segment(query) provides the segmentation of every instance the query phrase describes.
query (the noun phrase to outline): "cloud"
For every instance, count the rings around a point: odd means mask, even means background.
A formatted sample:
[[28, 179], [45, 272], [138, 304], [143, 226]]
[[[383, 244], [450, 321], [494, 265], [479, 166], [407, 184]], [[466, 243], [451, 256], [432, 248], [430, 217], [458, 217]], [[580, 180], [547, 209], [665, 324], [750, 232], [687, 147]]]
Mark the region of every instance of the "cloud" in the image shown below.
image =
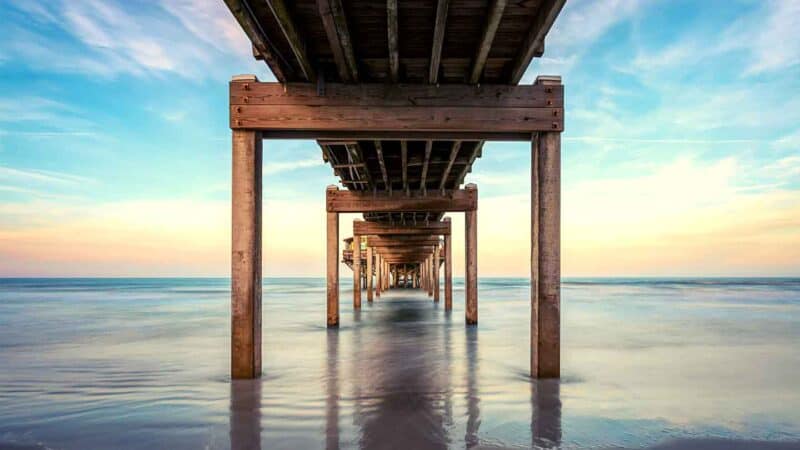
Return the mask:
[[95, 183], [94, 179], [61, 172], [44, 170], [18, 169], [4, 166], [0, 166], [0, 180], [15, 180], [25, 182], [32, 182], [65, 185], [77, 185], [91, 183]]
[[264, 165], [263, 174], [268, 175], [282, 173], [305, 168], [322, 166], [326, 164], [324, 162], [321, 158], [318, 157], [314, 158], [310, 158], [301, 160], [278, 162], [269, 162]]
[[744, 17], [731, 26], [723, 35], [724, 39], [719, 50], [744, 50], [749, 53], [750, 59], [744, 69], [743, 75], [756, 75], [766, 72], [772, 72], [785, 69], [800, 64], [800, 26], [800, 3], [788, 0], [774, 0], [763, 2], [762, 10], [758, 14], [748, 15]]

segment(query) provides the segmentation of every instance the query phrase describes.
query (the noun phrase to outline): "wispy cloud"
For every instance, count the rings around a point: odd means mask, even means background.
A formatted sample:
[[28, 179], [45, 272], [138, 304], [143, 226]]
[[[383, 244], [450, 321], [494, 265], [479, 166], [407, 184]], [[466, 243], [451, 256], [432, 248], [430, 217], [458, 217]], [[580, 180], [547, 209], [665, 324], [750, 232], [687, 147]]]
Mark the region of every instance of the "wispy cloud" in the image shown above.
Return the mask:
[[263, 172], [265, 174], [275, 174], [287, 172], [304, 168], [323, 166], [325, 161], [318, 157], [316, 158], [311, 158], [293, 161], [273, 162], [269, 162], [264, 165]]

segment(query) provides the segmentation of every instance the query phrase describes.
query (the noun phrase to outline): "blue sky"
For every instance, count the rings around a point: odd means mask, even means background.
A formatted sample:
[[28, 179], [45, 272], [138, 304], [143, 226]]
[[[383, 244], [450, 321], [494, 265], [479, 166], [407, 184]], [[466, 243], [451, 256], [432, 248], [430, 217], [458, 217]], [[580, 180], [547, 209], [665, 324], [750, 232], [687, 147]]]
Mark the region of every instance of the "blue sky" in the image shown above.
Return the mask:
[[[563, 262], [565, 275], [800, 275], [800, 21], [800, 1], [683, 1], [569, 0], [549, 36], [544, 58], [534, 61], [522, 82], [530, 82], [538, 74], [561, 74], [566, 88], [566, 130], [563, 136]], [[263, 80], [273, 80], [265, 65], [252, 59], [249, 44], [221, 0], [121, 1], [3, 1], [0, 9], [0, 275], [227, 275], [229, 232], [230, 131], [227, 125], [227, 82], [234, 73], [255, 73]], [[313, 142], [265, 142], [265, 214], [273, 214], [264, 246], [266, 275], [322, 275], [322, 197], [325, 186], [337, 182]], [[470, 177], [481, 189], [479, 258], [483, 275], [525, 275], [527, 270], [529, 147], [526, 143], [489, 144]], [[502, 233], [507, 224], [517, 225], [518, 233]], [[493, 217], [499, 210], [509, 218], [503, 224]]]

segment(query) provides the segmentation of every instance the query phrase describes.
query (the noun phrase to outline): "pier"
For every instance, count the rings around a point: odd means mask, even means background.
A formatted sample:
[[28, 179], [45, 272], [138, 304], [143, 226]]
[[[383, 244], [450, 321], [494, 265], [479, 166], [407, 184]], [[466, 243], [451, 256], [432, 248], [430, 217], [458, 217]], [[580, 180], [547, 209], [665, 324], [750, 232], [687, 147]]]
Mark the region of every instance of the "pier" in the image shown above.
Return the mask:
[[[519, 84], [532, 59], [544, 54], [545, 38], [566, 0], [508, 2], [504, 0], [415, 2], [392, 0], [384, 2], [312, 0], [224, 0], [251, 42], [254, 57], [266, 62], [278, 82], [263, 82], [251, 75], [235, 75], [230, 83], [230, 126], [232, 130], [232, 318], [231, 377], [254, 378], [261, 374], [262, 293], [261, 280], [262, 215], [281, 212], [261, 211], [263, 145], [273, 139], [314, 139], [342, 186], [329, 186], [324, 192], [326, 213], [327, 327], [340, 326], [339, 264], [343, 260], [353, 271], [353, 308], [362, 308], [362, 290], [367, 302], [376, 301], [386, 289], [419, 288], [422, 299], [444, 300], [445, 310], [452, 310], [452, 226], [445, 214], [465, 214], [465, 326], [478, 325], [478, 266], [477, 253], [479, 186], [463, 182], [489, 141], [525, 141], [531, 144], [531, 263], [530, 376], [540, 378], [560, 377], [560, 135], [564, 128], [564, 87], [559, 76], [540, 76], [530, 85]], [[354, 221], [352, 237], [339, 237], [339, 214], [360, 212], [364, 219]]]

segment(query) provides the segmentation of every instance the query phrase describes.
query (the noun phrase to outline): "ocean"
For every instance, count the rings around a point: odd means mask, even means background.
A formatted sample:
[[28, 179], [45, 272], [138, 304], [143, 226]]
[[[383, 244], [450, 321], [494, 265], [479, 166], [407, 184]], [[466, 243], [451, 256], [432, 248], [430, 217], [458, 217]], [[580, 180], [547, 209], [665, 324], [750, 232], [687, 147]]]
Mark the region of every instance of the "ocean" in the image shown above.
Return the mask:
[[229, 375], [229, 280], [223, 279], [0, 279], [0, 449], [223, 449], [608, 448], [752, 448], [781, 449], [800, 448], [800, 279], [565, 279], [562, 286], [562, 379], [533, 381], [527, 377], [529, 344], [529, 280], [487, 277], [479, 282], [479, 326], [465, 327], [462, 280], [454, 282], [454, 310], [450, 314], [417, 289], [393, 290], [354, 313], [351, 290], [341, 289], [341, 328], [330, 331], [325, 326], [325, 281], [320, 278], [271, 278], [263, 281], [263, 376], [260, 380], [231, 382]]

